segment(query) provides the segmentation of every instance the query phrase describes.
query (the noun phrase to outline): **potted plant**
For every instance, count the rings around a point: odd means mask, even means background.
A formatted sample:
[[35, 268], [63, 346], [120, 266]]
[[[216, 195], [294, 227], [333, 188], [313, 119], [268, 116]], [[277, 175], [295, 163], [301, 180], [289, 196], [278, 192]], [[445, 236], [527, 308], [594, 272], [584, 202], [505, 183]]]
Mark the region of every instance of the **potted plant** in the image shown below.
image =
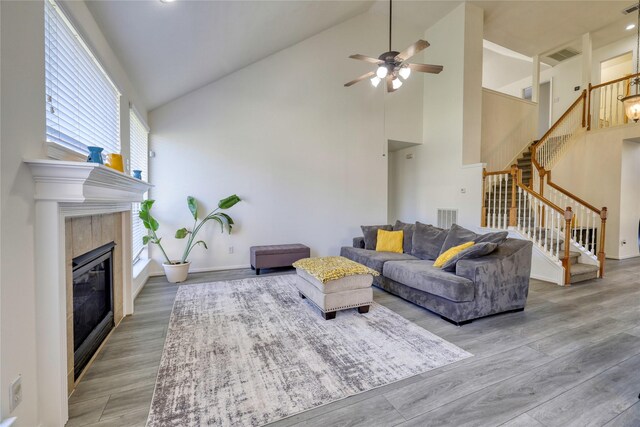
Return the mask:
[[195, 246], [202, 245], [205, 249], [209, 249], [203, 240], [195, 240], [198, 233], [204, 225], [211, 220], [218, 222], [221, 227], [221, 233], [226, 227], [229, 233], [231, 233], [234, 222], [232, 218], [221, 210], [229, 209], [241, 200], [237, 195], [233, 195], [219, 201], [218, 207], [209, 213], [198, 222], [198, 202], [193, 196], [187, 196], [187, 204], [195, 222], [191, 230], [185, 227], [176, 231], [175, 236], [178, 239], [187, 239], [185, 249], [180, 260], [171, 260], [167, 255], [161, 243], [162, 238], [158, 237], [156, 233], [159, 227], [158, 221], [152, 216], [150, 212], [155, 200], [146, 200], [142, 202], [139, 216], [148, 232], [148, 236], [143, 236], [143, 244], [146, 245], [150, 243], [158, 246], [161, 251], [164, 258], [163, 267], [168, 281], [172, 283], [176, 283], [184, 281], [187, 277], [191, 263], [187, 258]]

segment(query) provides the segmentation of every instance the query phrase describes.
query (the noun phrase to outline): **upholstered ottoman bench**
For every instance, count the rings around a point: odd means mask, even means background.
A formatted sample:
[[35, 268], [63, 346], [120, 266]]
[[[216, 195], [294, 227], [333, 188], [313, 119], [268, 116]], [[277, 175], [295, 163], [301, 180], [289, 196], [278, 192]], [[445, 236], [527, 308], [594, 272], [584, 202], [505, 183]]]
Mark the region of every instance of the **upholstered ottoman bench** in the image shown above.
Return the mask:
[[255, 269], [257, 275], [261, 274], [259, 269], [291, 266], [296, 261], [301, 259], [310, 257], [310, 248], [301, 244], [285, 244], [281, 245], [276, 245], [254, 246], [250, 247], [250, 261], [252, 269]]
[[302, 299], [308, 298], [322, 313], [326, 320], [334, 319], [338, 310], [357, 308], [360, 313], [367, 313], [373, 300], [373, 293], [371, 287], [373, 276], [380, 275], [377, 271], [343, 257], [335, 256], [334, 257], [312, 258], [302, 259], [293, 263], [297, 273], [296, 280], [296, 286]]

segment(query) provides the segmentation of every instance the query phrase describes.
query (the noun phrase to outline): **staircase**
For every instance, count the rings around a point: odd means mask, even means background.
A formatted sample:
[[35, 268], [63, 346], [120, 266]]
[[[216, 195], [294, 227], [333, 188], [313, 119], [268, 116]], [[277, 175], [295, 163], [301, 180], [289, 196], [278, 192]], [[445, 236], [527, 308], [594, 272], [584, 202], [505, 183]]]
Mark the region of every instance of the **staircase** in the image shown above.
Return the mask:
[[[545, 209], [551, 209], [540, 204], [522, 203], [523, 195], [523, 189], [519, 188], [516, 181], [515, 185], [518, 191], [514, 191], [514, 175], [510, 171], [508, 174], [494, 175], [489, 174], [487, 180], [489, 184], [485, 186], [483, 217], [483, 226], [488, 228], [507, 229], [512, 228], [523, 237], [533, 241], [536, 245], [545, 250], [561, 266], [561, 256], [565, 251], [566, 236], [563, 230], [559, 230], [558, 226], [563, 222], [558, 218], [549, 224], [549, 213], [543, 213]], [[599, 266], [592, 263], [580, 263], [582, 252], [576, 250], [570, 238], [568, 261], [569, 267], [569, 276], [566, 284], [573, 284], [597, 278], [599, 273]], [[517, 161], [518, 166], [517, 170], [525, 187], [531, 187], [531, 169], [530, 152], [526, 152]], [[514, 204], [513, 196], [514, 192], [517, 199]], [[546, 222], [542, 221], [544, 215]], [[553, 229], [549, 225], [554, 225]]]

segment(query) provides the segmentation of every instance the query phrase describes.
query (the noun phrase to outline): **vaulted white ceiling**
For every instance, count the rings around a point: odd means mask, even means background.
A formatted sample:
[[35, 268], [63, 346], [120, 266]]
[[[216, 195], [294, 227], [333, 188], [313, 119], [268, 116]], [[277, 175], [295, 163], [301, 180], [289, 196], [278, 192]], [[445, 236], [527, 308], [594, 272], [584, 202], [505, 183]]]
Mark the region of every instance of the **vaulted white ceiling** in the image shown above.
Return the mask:
[[157, 0], [132, 0], [128, 1], [92, 0], [86, 2], [98, 24], [151, 110], [173, 99], [290, 46], [367, 10], [373, 2], [368, 0], [364, 1], [192, 1], [180, 0], [165, 4]]
[[[335, 1], [323, 0], [295, 1], [197, 1], [179, 0], [172, 3], [163, 3], [158, 0], [91, 0], [86, 3], [150, 109], [154, 108], [305, 39], [330, 27], [367, 11], [383, 14], [388, 12], [388, 2], [384, 0]], [[634, 1], [492, 1], [482, 0], [473, 2], [485, 11], [485, 39], [529, 56], [544, 53], [576, 41], [584, 33], [593, 31], [595, 47], [624, 36], [622, 24], [635, 16], [623, 16], [620, 11]], [[407, 1], [395, 0], [394, 5], [394, 20], [410, 22], [426, 29], [458, 5], [461, 1]]]

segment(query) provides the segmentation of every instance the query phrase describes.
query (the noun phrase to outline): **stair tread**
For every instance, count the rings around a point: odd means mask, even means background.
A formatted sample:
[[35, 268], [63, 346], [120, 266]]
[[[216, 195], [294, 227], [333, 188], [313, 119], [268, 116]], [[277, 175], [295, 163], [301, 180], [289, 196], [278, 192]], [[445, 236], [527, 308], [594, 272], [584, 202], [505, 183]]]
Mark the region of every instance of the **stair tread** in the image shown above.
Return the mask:
[[570, 272], [571, 276], [577, 275], [581, 275], [587, 273], [597, 272], [599, 268], [595, 265], [576, 263], [571, 266]]

